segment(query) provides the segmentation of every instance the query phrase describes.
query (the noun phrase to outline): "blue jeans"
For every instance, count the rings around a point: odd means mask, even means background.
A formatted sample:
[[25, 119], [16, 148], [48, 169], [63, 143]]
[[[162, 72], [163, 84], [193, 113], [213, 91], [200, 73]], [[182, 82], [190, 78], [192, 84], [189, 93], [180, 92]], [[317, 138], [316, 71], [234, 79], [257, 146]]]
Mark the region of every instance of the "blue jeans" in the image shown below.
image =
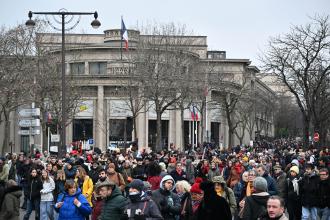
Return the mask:
[[41, 201], [40, 204], [40, 218], [43, 220], [54, 220], [54, 216], [53, 213], [54, 215], [53, 201]]
[[313, 220], [317, 220], [317, 215], [318, 209], [315, 207], [307, 207], [303, 206], [302, 209], [302, 220], [307, 220], [309, 219]]
[[35, 220], [39, 220], [40, 218], [39, 219], [40, 213], [40, 199], [36, 199], [30, 200], [28, 197], [27, 202], [27, 207], [26, 214], [24, 216], [23, 220], [28, 220], [32, 212], [32, 211], [34, 207], [35, 213]]
[[330, 220], [330, 209], [326, 207], [327, 208], [319, 208], [318, 213], [319, 216], [321, 220]]

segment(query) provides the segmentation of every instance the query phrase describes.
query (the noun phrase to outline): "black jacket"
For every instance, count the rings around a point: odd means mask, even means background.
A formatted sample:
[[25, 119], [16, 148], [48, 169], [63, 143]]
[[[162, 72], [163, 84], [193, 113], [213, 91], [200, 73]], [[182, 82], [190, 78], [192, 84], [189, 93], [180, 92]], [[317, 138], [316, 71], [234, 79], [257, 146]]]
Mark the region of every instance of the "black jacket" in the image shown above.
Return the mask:
[[301, 178], [297, 177], [294, 177], [296, 178], [290, 176], [290, 177], [286, 179], [285, 190], [284, 194], [285, 204], [288, 204], [289, 202], [296, 203], [301, 203], [300, 198], [301, 200], [299, 192], [295, 192], [294, 189], [293, 182], [292, 182], [293, 180], [298, 181], [298, 183], [300, 187], [301, 183], [300, 185], [299, 181], [301, 181]]
[[146, 176], [145, 167], [144, 165], [137, 165], [137, 166], [133, 168], [132, 173], [132, 178], [134, 179], [138, 179], [145, 180], [145, 174]]
[[[164, 190], [161, 188], [157, 190], [155, 190], [152, 194], [152, 199], [154, 200], [158, 207], [162, 215], [165, 220], [173, 220], [175, 219], [175, 215], [179, 215], [181, 206], [180, 204], [180, 200], [177, 194], [174, 193], [170, 191]], [[173, 203], [170, 205], [168, 204]]]
[[[137, 201], [132, 202], [134, 201], [129, 200], [129, 202], [125, 209], [124, 214], [125, 212], [125, 216], [123, 219], [128, 219], [132, 220], [137, 219], [142, 219], [147, 218], [145, 219], [152, 220], [162, 220], [163, 218], [157, 206], [153, 200], [151, 200], [148, 196], [144, 195]], [[138, 210], [142, 210], [140, 214], [135, 214], [140, 211]], [[145, 218], [141, 218], [142, 217], [143, 217]]]
[[232, 218], [230, 208], [227, 202], [224, 198], [219, 196], [215, 193], [215, 192], [211, 194], [205, 197], [205, 195], [200, 205], [197, 210], [197, 219], [200, 220], [212, 220], [216, 219], [227, 220], [231, 220]]
[[253, 194], [252, 195], [245, 198], [245, 203], [243, 211], [243, 220], [255, 220], [267, 213], [267, 201], [270, 196], [269, 194], [264, 192], [265, 193], [261, 193]]
[[319, 194], [319, 186], [320, 178], [314, 173], [310, 174], [312, 175], [305, 175], [303, 178], [299, 187], [301, 196], [302, 206], [314, 207], [318, 207], [319, 203], [320, 203]]
[[99, 178], [99, 172], [100, 168], [98, 166], [95, 170], [92, 166], [88, 174], [89, 176], [92, 180], [94, 184], [96, 184]]
[[179, 175], [179, 173], [175, 170], [173, 170], [170, 174], [173, 178], [175, 182], [183, 180], [187, 180], [187, 177], [185, 171], [182, 170], [181, 175]]
[[37, 176], [33, 178], [31, 176], [28, 181], [27, 194], [29, 199], [31, 200], [38, 199], [40, 200], [41, 197], [40, 190], [43, 189], [43, 184], [40, 178], [40, 177]]
[[192, 202], [190, 193], [186, 192], [181, 198], [181, 205], [180, 216], [180, 220], [191, 220], [193, 217]]
[[318, 206], [319, 208], [323, 208], [327, 207], [330, 208], [330, 180], [329, 178], [326, 180], [320, 180], [319, 184], [319, 188], [320, 202]]

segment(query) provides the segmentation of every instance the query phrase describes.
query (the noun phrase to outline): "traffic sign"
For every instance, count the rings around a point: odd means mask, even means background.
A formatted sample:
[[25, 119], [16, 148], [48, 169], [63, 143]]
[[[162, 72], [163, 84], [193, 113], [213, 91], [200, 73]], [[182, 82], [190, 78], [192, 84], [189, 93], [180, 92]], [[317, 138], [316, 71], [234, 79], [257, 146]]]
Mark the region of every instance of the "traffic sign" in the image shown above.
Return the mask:
[[40, 116], [40, 108], [34, 108], [32, 109], [22, 109], [19, 111], [19, 115], [22, 117], [29, 117], [36, 116]]
[[94, 139], [88, 139], [88, 143], [89, 145], [93, 145], [94, 143]]
[[60, 135], [56, 134], [51, 134], [51, 142], [60, 142]]
[[39, 135], [40, 134], [40, 130], [38, 129], [32, 129], [34, 130], [29, 131], [31, 130], [19, 130], [18, 133], [20, 135], [31, 135], [29, 134], [34, 135]]
[[19, 121], [19, 126], [22, 127], [35, 127], [40, 126], [40, 119], [23, 119]]
[[319, 138], [319, 133], [315, 132], [314, 135], [313, 140], [315, 141], [313, 142], [318, 142], [320, 137]]

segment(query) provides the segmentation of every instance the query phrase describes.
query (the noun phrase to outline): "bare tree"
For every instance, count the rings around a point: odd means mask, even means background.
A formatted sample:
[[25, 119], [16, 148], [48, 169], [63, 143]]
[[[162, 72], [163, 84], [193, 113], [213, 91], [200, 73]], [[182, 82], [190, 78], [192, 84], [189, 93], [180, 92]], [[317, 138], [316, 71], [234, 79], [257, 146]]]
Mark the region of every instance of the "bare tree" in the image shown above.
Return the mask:
[[[261, 59], [264, 69], [277, 75], [284, 83], [295, 97], [303, 116], [304, 126], [304, 145], [307, 146], [309, 142], [310, 126], [313, 122], [313, 110], [317, 104], [320, 97], [317, 96], [324, 81], [330, 75], [330, 44], [329, 21], [329, 16], [314, 16], [308, 24], [300, 26], [296, 25], [291, 28], [291, 32], [278, 37], [274, 37], [270, 39], [267, 51], [263, 55]], [[314, 125], [315, 128], [320, 129], [320, 126]]]
[[0, 123], [4, 122], [4, 127], [3, 142], [1, 148], [0, 153], [4, 153], [9, 144], [9, 136], [10, 122], [9, 117], [11, 112], [15, 111], [18, 107], [31, 101], [30, 91], [33, 81], [30, 73], [34, 71], [34, 65], [33, 67], [34, 60], [32, 56], [34, 51], [31, 43], [33, 38], [33, 32], [25, 27], [24, 25], [20, 25], [11, 29], [1, 28], [0, 35], [0, 119], [2, 116], [4, 120], [0, 120]]
[[161, 118], [163, 113], [167, 110], [175, 108], [177, 103], [182, 97], [184, 94], [180, 88], [185, 87], [185, 83], [189, 77], [189, 73], [186, 69], [191, 70], [191, 63], [198, 60], [196, 55], [189, 52], [188, 41], [190, 41], [189, 37], [186, 37], [186, 31], [185, 27], [178, 27], [173, 24], [166, 24], [164, 25], [156, 25], [143, 30], [145, 35], [140, 37], [137, 52], [134, 58], [136, 66], [136, 73], [140, 79], [141, 85], [143, 85], [143, 93], [147, 101], [151, 101], [154, 106], [157, 115], [156, 150], [160, 150], [162, 148], [161, 141], [162, 134], [161, 127]]

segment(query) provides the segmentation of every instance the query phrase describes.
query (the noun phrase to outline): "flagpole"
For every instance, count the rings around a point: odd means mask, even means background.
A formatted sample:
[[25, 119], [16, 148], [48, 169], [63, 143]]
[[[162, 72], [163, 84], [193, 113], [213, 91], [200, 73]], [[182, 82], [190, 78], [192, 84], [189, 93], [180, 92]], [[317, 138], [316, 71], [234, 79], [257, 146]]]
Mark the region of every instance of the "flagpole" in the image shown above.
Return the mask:
[[120, 54], [121, 58], [120, 58], [122, 61], [122, 47], [123, 33], [122, 34], [123, 26], [123, 16], [121, 16], [121, 22], [120, 37]]

